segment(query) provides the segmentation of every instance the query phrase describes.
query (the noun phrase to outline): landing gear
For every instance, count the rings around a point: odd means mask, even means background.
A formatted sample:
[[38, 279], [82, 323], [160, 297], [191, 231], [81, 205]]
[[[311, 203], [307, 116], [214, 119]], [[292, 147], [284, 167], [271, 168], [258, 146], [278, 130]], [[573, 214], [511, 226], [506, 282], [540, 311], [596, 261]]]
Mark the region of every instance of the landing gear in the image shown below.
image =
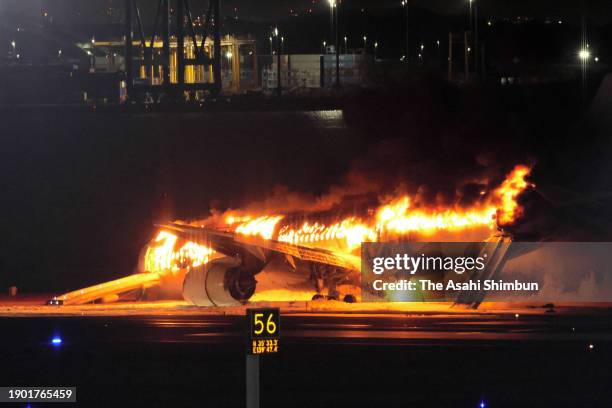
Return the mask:
[[234, 273], [230, 274], [226, 279], [227, 286], [232, 297], [237, 300], [244, 303], [250, 298], [252, 297], [255, 291], [257, 283], [252, 273], [242, 269], [237, 269]]
[[329, 300], [335, 300], [335, 301], [339, 300], [340, 296], [339, 292], [338, 292], [335, 290], [330, 290], [328, 295], [327, 298]]
[[355, 296], [351, 294], [347, 294], [346, 296], [345, 294], [343, 301], [346, 303], [356, 303], [357, 300]]
[[[338, 284], [343, 283], [346, 273], [339, 268], [328, 265], [313, 263], [310, 268], [311, 275], [310, 277], [314, 284], [314, 288], [317, 293], [312, 297], [312, 301], [325, 300], [331, 300], [338, 301], [342, 298], [343, 302], [350, 303], [355, 303], [357, 300], [355, 296], [351, 294], [347, 294], [343, 298], [337, 288]], [[327, 295], [323, 295], [321, 292], [325, 292], [327, 288]]]
[[[330, 300], [334, 301], [338, 301], [340, 297], [339, 298], [339, 294], [323, 295], [319, 293], [314, 295], [313, 294], [312, 301]], [[351, 294], [346, 294], [343, 299], [343, 302], [348, 303], [356, 303], [357, 300], [355, 296]]]
[[316, 301], [325, 300], [325, 296], [321, 294], [315, 294], [314, 296], [313, 294], [312, 301]]

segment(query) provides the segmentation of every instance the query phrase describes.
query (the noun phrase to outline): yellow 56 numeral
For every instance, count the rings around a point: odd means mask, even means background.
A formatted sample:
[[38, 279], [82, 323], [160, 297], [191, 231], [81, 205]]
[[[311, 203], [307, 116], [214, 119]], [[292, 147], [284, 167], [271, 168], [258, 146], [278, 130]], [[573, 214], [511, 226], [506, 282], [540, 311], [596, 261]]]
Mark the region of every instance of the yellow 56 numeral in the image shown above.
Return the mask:
[[266, 329], [268, 333], [269, 334], [273, 334], [276, 332], [277, 326], [273, 320], [272, 321], [273, 315], [274, 314], [269, 314], [267, 321]]
[[263, 334], [264, 328], [268, 334], [272, 334], [276, 332], [277, 326], [273, 320], [273, 314], [269, 314], [267, 320], [265, 326], [263, 320], [264, 313], [256, 313], [254, 316], [254, 327], [255, 325], [254, 333], [257, 335]]

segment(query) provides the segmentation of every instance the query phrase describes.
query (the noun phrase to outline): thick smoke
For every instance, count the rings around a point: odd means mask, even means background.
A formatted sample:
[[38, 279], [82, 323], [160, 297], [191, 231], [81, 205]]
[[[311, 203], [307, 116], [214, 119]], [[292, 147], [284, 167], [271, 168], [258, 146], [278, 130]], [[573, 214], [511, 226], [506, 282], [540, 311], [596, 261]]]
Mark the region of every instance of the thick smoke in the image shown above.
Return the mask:
[[479, 89], [460, 89], [441, 80], [431, 78], [391, 87], [385, 92], [365, 94], [348, 110], [349, 120], [376, 142], [368, 155], [356, 161], [353, 171], [377, 181], [380, 191], [387, 194], [401, 192], [415, 197], [415, 202], [422, 205], [467, 206], [482, 198], [481, 192], [488, 191], [497, 186], [514, 166], [520, 163], [531, 163], [533, 159], [521, 141], [524, 137], [524, 132], [515, 126], [512, 119], [494, 97]]
[[[610, 254], [612, 247], [609, 243], [565, 243], [545, 245], [534, 251], [509, 261], [499, 277], [506, 281], [518, 280], [524, 282], [535, 282], [539, 284], [539, 291], [535, 293], [524, 292], [514, 293], [504, 293], [500, 300], [551, 302], [567, 301], [580, 302], [612, 302], [612, 276], [609, 272], [611, 259]], [[494, 300], [495, 294], [491, 293], [489, 298]]]
[[322, 187], [323, 195], [291, 190], [284, 186], [275, 186], [262, 194], [265, 198], [253, 201], [241, 210], [259, 213], [284, 212], [314, 212], [336, 210], [340, 208], [363, 208], [355, 202], [372, 202], [383, 203], [401, 195], [411, 196], [413, 206], [464, 208], [487, 199], [489, 193], [498, 186], [516, 164], [533, 164], [533, 157], [522, 146], [524, 133], [493, 97], [480, 89], [460, 89], [439, 79], [431, 78], [388, 87], [385, 91], [368, 91], [355, 98], [344, 110], [344, 120], [356, 140], [365, 141], [363, 154], [353, 160], [351, 165], [336, 184]]

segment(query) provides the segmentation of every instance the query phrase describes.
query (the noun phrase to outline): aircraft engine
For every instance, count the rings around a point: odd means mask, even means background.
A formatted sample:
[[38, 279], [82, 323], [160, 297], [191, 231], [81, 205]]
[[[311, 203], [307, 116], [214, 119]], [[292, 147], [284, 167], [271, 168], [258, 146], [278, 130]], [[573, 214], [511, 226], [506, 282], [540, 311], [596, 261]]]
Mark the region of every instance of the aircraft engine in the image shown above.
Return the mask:
[[187, 273], [183, 285], [183, 298], [197, 306], [232, 306], [244, 304], [254, 293], [257, 283], [252, 272], [244, 268], [240, 259], [232, 257], [224, 257], [215, 259], [204, 265], [194, 268]]

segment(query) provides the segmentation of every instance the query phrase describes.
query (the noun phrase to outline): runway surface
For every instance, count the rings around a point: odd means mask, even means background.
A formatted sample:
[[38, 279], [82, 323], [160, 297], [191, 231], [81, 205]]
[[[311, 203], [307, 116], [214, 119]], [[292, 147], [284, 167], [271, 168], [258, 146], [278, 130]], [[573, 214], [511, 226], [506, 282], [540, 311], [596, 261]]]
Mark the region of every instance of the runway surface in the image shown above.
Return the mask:
[[[282, 305], [280, 354], [261, 358], [262, 406], [330, 407], [335, 406], [425, 406], [476, 407], [484, 400], [488, 406], [611, 406], [612, 394], [609, 384], [609, 368], [612, 364], [612, 311], [608, 308], [563, 307], [547, 308], [491, 308], [476, 312], [451, 309], [446, 305], [418, 305], [383, 311], [380, 305], [335, 305], [331, 302], [303, 302]], [[244, 308], [200, 309], [181, 303], [163, 302], [135, 305], [96, 305], [72, 309], [43, 307], [24, 303], [10, 305], [4, 300], [0, 305], [0, 326], [4, 347], [0, 385], [76, 385], [78, 398], [83, 406], [131, 405], [136, 406], [243, 406], [245, 397], [245, 334]], [[49, 342], [53, 336], [62, 336], [62, 346], [53, 346]]]

